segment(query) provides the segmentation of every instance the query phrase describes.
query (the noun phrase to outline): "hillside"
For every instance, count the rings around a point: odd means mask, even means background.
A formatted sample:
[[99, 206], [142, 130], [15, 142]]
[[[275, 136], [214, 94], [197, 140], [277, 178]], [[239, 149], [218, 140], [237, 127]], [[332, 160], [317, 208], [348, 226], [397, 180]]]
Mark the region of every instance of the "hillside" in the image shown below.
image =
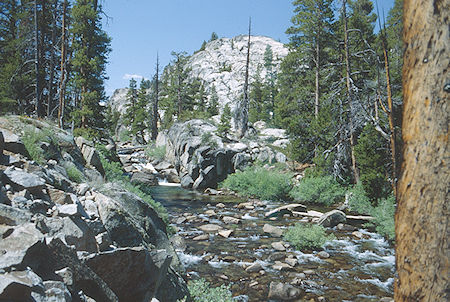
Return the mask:
[[[230, 103], [230, 107], [234, 109], [236, 102], [243, 91], [248, 37], [244, 35], [240, 35], [232, 38], [222, 38], [207, 43], [204, 50], [198, 51], [190, 57], [186, 65], [186, 69], [190, 70], [188, 77], [192, 79], [197, 78], [203, 81], [207, 92], [211, 91], [212, 86], [215, 86], [219, 100], [219, 107], [223, 108], [225, 104]], [[269, 45], [273, 54], [273, 70], [278, 71], [280, 67], [281, 61], [288, 53], [288, 49], [282, 43], [278, 42], [271, 38], [262, 36], [251, 36], [251, 45], [249, 75], [251, 84], [259, 71], [262, 80], [265, 81], [268, 75], [266, 68], [264, 68], [264, 55]], [[115, 90], [109, 101], [111, 107], [123, 114], [125, 109], [127, 88], [121, 88]]]

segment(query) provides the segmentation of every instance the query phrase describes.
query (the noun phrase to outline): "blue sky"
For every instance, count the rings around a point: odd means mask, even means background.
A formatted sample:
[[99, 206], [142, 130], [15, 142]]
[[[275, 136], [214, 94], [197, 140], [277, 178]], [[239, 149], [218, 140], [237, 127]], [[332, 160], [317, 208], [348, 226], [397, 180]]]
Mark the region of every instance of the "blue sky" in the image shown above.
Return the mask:
[[[200, 48], [203, 41], [209, 39], [212, 32], [216, 32], [219, 37], [231, 37], [241, 34], [245, 34], [248, 30], [248, 17], [252, 17], [252, 34], [268, 36], [283, 42], [287, 42], [288, 38], [284, 31], [290, 26], [290, 19], [293, 14], [293, 7], [290, 0], [113, 0], [104, 0], [103, 5], [104, 12], [111, 18], [104, 22], [104, 29], [112, 38], [112, 50], [107, 68], [107, 74], [109, 78], [106, 83], [106, 92], [109, 96], [117, 88], [127, 87], [131, 76], [138, 79], [142, 77], [149, 78], [155, 74], [156, 54], [159, 53], [161, 67], [167, 65], [171, 58], [171, 51], [185, 51], [189, 54]], [[385, 16], [395, 0], [378, 0], [380, 9], [385, 11]]]

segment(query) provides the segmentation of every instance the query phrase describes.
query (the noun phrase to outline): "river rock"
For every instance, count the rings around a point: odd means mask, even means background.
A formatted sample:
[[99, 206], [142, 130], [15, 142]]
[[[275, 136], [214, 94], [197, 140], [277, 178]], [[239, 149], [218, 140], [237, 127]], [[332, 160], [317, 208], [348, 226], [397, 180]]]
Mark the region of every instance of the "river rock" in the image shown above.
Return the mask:
[[209, 239], [209, 235], [207, 234], [201, 234], [203, 235], [199, 235], [193, 238], [194, 241], [204, 241]]
[[271, 267], [275, 270], [279, 271], [283, 271], [292, 270], [293, 268], [294, 267], [288, 264], [289, 263], [285, 263], [278, 261], [276, 261], [274, 265]]
[[284, 245], [283, 246], [283, 242], [275, 242], [271, 243], [272, 248], [273, 248], [278, 251], [285, 251], [286, 249]]
[[218, 234], [223, 237], [225, 238], [229, 238], [229, 237], [233, 232], [233, 230], [221, 230], [223, 231], [219, 231]]
[[291, 212], [306, 212], [306, 206], [301, 204], [291, 204], [280, 207], [279, 207], [264, 214], [266, 218], [276, 217], [280, 217], [287, 214], [288, 215], [292, 215], [293, 213]]
[[229, 216], [224, 216], [222, 219], [225, 224], [237, 224], [241, 223], [241, 220], [237, 218]]
[[270, 234], [273, 237], [281, 237], [283, 233], [283, 230], [281, 228], [277, 227], [267, 224], [266, 223], [263, 227], [263, 232], [266, 233]]
[[217, 209], [218, 208], [221, 209], [225, 208], [225, 204], [221, 203], [220, 203], [216, 204]]
[[318, 224], [323, 226], [324, 227], [332, 227], [336, 226], [340, 223], [342, 223], [346, 221], [346, 216], [342, 211], [336, 210], [332, 210], [322, 215], [317, 223]]
[[287, 284], [279, 282], [271, 282], [269, 288], [268, 300], [269, 299], [287, 301], [293, 300], [298, 298], [302, 295], [302, 291], [299, 289], [289, 284]]
[[322, 259], [326, 259], [330, 257], [329, 253], [328, 253], [324, 251], [319, 251], [321, 252], [317, 253], [317, 256]]
[[261, 264], [257, 262], [256, 262], [252, 264], [245, 269], [246, 272], [250, 273], [254, 273], [258, 272], [263, 269], [262, 268]]
[[286, 258], [284, 261], [289, 265], [292, 267], [294, 267], [298, 264], [298, 260], [295, 258]]
[[221, 226], [214, 224], [207, 224], [199, 227], [199, 229], [205, 232], [216, 232], [223, 229]]
[[283, 259], [285, 258], [286, 254], [282, 252], [275, 252], [271, 253], [268, 257], [267, 260], [271, 262]]

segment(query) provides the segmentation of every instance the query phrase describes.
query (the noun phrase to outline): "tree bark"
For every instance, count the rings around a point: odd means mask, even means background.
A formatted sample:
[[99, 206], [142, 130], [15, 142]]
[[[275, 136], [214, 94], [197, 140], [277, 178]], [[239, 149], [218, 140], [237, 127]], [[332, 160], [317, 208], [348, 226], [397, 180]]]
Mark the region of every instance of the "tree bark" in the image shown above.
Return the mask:
[[58, 120], [58, 124], [60, 128], [63, 128], [64, 120], [63, 122], [64, 109], [65, 103], [64, 105], [65, 89], [65, 70], [66, 48], [66, 16], [67, 4], [67, 0], [64, 0], [63, 5], [62, 28], [61, 51], [61, 69], [60, 76], [59, 97]]
[[403, 94], [404, 98], [403, 123], [404, 159], [397, 191], [398, 205], [396, 216], [396, 260], [398, 279], [395, 283], [395, 301], [450, 301], [449, 275], [450, 235], [448, 228], [449, 222], [449, 190], [450, 176], [449, 161], [450, 157], [449, 146], [449, 119], [450, 113], [449, 100], [450, 86], [448, 74], [449, 62], [448, 50], [450, 46], [448, 21], [449, 1], [404, 0], [404, 31], [403, 35], [405, 46], [403, 73]]
[[359, 183], [359, 172], [357, 166], [355, 152], [355, 147], [354, 126], [352, 109], [353, 105], [353, 99], [351, 83], [350, 79], [351, 75], [350, 60], [349, 56], [348, 37], [348, 31], [346, 11], [346, 0], [343, 0], [342, 13], [344, 21], [344, 43], [345, 55], [346, 77], [346, 83], [348, 102], [350, 108], [349, 113], [350, 140], [350, 141], [352, 168], [355, 183]]
[[246, 65], [244, 85], [244, 96], [242, 106], [237, 110], [243, 110], [236, 116], [240, 116], [240, 121], [236, 124], [240, 124], [238, 129], [236, 129], [238, 137], [241, 138], [245, 135], [248, 129], [248, 120], [249, 98], [248, 90], [249, 82], [249, 75], [250, 53], [250, 48], [251, 44], [250, 40], [251, 36], [251, 17], [249, 20], [248, 39], [247, 52]]
[[159, 116], [158, 112], [159, 92], [159, 56], [157, 55], [156, 67], [155, 82], [155, 89], [154, 93], [155, 97], [153, 103], [153, 111], [152, 130], [152, 140], [156, 140], [158, 133], [158, 116]]
[[36, 109], [36, 113], [38, 117], [42, 117], [43, 115], [42, 105], [42, 101], [40, 97], [40, 83], [39, 74], [40, 66], [39, 45], [39, 40], [38, 21], [38, 17], [37, 0], [35, 0], [34, 3], [34, 20], [35, 42], [35, 87]]

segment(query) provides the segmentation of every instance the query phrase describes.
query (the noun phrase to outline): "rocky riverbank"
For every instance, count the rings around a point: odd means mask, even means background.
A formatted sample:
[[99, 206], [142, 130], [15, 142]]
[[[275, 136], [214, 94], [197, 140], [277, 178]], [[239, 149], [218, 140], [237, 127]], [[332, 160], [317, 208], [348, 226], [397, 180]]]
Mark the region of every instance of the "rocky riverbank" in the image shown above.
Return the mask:
[[[178, 272], [183, 270], [168, 238], [165, 224], [152, 207], [137, 196], [125, 190], [117, 184], [104, 182], [104, 171], [99, 156], [92, 143], [82, 138], [73, 138], [70, 134], [44, 122], [15, 116], [0, 117], [0, 231], [2, 239], [0, 243], [0, 300], [5, 301], [149, 301], [153, 298], [163, 301], [175, 301], [189, 295], [185, 282]], [[25, 147], [24, 140], [30, 141], [36, 136], [34, 143]]]

